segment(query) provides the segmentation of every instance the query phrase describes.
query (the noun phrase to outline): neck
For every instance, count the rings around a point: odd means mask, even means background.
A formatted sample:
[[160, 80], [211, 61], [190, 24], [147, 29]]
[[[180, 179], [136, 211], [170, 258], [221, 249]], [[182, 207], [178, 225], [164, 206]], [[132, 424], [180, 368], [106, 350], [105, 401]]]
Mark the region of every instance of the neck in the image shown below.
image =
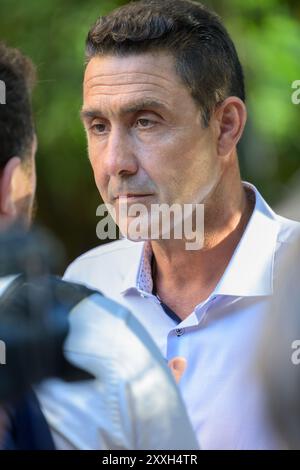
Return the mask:
[[188, 285], [190, 294], [195, 287], [195, 295], [199, 294], [200, 301], [212, 292], [225, 270], [232, 256], [234, 251], [242, 236], [254, 208], [254, 200], [252, 191], [246, 190], [242, 185], [237, 163], [235, 167], [224, 173], [221, 180], [215, 188], [213, 192], [204, 202], [204, 240], [203, 247], [198, 250], [186, 250], [186, 240], [156, 240], [151, 242], [156, 268], [154, 282], [158, 293], [163, 300], [167, 292], [186, 293]]

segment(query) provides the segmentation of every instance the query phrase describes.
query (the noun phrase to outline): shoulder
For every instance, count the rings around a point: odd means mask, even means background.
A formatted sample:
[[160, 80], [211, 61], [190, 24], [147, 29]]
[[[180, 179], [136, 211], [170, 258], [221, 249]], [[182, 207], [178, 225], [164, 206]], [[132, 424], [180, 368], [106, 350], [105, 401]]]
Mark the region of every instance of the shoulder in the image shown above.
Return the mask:
[[120, 259], [120, 257], [126, 257], [130, 252], [134, 251], [139, 243], [133, 242], [127, 239], [122, 239], [124, 240], [120, 240], [104, 244], [94, 248], [76, 258], [70, 265], [69, 268], [73, 267], [79, 263], [92, 263], [96, 261], [115, 258]]

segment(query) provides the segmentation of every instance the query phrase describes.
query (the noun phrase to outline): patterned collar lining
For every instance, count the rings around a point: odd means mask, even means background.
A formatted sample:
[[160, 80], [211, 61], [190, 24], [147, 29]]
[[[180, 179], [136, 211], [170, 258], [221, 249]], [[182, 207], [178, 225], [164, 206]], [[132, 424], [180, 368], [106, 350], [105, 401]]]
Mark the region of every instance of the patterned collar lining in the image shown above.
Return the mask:
[[151, 268], [152, 261], [152, 257], [153, 253], [150, 241], [146, 241], [144, 246], [141, 263], [138, 275], [137, 282], [137, 288], [140, 290], [151, 294], [153, 290], [152, 267]]

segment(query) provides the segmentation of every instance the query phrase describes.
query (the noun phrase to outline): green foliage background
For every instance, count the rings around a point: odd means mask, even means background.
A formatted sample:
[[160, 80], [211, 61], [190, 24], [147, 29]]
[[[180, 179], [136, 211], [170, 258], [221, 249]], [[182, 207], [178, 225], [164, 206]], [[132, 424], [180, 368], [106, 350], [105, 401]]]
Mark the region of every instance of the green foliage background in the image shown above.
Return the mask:
[[[37, 156], [38, 189], [37, 194], [38, 206], [37, 221], [49, 227], [65, 244], [69, 261], [88, 249], [99, 244], [96, 234], [96, 208], [100, 201], [87, 157], [85, 137], [79, 118], [83, 64], [84, 41], [89, 28], [97, 17], [128, 1], [105, 0], [0, 0], [0, 38], [30, 56], [37, 66], [39, 80], [34, 96], [34, 104], [39, 144]], [[293, 81], [300, 80], [300, 0], [212, 0], [205, 3], [211, 6], [221, 15], [235, 42], [245, 69], [248, 99], [249, 121], [239, 152], [243, 178], [256, 184], [271, 204], [278, 202], [284, 195], [291, 179], [300, 169], [300, 106], [293, 105], [291, 99]]]

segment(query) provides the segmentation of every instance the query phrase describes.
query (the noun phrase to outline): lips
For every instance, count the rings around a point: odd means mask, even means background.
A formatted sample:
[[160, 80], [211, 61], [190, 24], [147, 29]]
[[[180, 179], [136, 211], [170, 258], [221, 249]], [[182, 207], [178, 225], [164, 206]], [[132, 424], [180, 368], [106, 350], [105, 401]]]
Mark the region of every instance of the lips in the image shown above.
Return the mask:
[[126, 199], [139, 199], [145, 197], [153, 195], [151, 194], [137, 194], [130, 193], [126, 194], [121, 194], [115, 197], [116, 201], [118, 198], [119, 200]]

